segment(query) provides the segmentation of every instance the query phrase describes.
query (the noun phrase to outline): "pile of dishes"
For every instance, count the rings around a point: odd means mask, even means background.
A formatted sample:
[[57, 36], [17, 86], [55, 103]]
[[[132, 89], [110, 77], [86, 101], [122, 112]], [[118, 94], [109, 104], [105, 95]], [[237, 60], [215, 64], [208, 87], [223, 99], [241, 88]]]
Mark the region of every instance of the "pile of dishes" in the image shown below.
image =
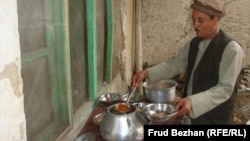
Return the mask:
[[174, 106], [170, 104], [148, 101], [149, 102], [140, 101], [144, 97], [138, 93], [134, 93], [131, 98], [127, 101], [130, 94], [125, 94], [121, 95], [117, 93], [106, 93], [99, 96], [99, 101], [105, 103], [109, 103], [110, 105], [106, 112], [97, 114], [92, 121], [99, 126], [99, 130], [101, 135], [106, 141], [121, 140], [128, 140], [141, 141], [144, 135], [143, 132], [143, 126], [150, 123], [155, 122], [165, 122], [175, 116], [177, 112], [174, 112]]
[[147, 102], [136, 102], [131, 104], [133, 105], [137, 108], [139, 112], [142, 112], [142, 108], [146, 105], [150, 103]]
[[116, 93], [105, 93], [99, 96], [99, 101], [107, 104], [111, 104], [116, 102], [120, 100], [120, 94]]
[[[134, 93], [133, 95], [128, 102], [133, 103], [138, 101], [142, 99], [144, 97], [142, 95], [138, 93]], [[129, 94], [127, 92], [125, 95], [124, 93], [121, 97], [121, 101], [126, 102], [128, 98]]]
[[[99, 101], [103, 103], [110, 104], [114, 104], [114, 103], [119, 101], [119, 100], [123, 102], [126, 102], [129, 94], [124, 94], [120, 95], [119, 93], [105, 93], [99, 96]], [[134, 94], [129, 101], [131, 103], [136, 102], [142, 99], [143, 97], [142, 95], [138, 93], [134, 93]]]

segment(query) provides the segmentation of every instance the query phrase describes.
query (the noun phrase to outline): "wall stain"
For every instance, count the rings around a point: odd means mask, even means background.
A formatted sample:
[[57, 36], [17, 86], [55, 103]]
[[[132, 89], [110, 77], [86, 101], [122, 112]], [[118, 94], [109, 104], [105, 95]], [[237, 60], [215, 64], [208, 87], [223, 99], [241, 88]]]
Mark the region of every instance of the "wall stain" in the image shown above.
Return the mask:
[[22, 81], [21, 77], [19, 75], [17, 66], [14, 62], [12, 63], [7, 65], [6, 64], [4, 69], [1, 73], [0, 71], [0, 80], [5, 78], [9, 78], [10, 81], [13, 89], [14, 91], [15, 97], [16, 95], [19, 99], [22, 95], [22, 93], [19, 88], [20, 88], [20, 84], [21, 84], [23, 83], [19, 81]]

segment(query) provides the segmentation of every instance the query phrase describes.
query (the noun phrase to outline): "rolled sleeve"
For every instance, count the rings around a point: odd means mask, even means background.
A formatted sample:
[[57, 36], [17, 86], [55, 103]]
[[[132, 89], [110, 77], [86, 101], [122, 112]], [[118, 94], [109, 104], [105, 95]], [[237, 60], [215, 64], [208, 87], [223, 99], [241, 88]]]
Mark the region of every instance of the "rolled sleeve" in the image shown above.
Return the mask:
[[185, 69], [187, 65], [187, 60], [189, 49], [189, 43], [187, 43], [179, 52], [177, 55], [168, 60], [164, 62], [154, 66], [147, 69], [149, 74], [148, 82], [151, 83], [153, 83], [162, 80], [174, 77], [175, 76], [185, 70]]

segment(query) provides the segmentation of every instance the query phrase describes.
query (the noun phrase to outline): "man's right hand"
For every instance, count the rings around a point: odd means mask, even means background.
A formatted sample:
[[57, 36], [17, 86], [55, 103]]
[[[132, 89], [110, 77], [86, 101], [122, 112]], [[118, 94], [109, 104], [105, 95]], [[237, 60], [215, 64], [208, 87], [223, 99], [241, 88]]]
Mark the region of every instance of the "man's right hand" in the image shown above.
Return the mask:
[[149, 77], [148, 71], [146, 69], [144, 70], [143, 70], [133, 75], [132, 80], [132, 86], [135, 87], [139, 87], [141, 84], [142, 80], [144, 80], [144, 79]]

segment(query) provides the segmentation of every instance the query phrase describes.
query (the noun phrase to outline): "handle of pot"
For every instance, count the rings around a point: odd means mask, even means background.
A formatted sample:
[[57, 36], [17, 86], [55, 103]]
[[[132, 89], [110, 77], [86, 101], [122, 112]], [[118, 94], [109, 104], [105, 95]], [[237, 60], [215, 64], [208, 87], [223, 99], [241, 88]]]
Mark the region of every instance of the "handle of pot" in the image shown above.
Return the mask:
[[130, 130], [132, 127], [132, 121], [131, 117], [127, 117], [127, 125]]

